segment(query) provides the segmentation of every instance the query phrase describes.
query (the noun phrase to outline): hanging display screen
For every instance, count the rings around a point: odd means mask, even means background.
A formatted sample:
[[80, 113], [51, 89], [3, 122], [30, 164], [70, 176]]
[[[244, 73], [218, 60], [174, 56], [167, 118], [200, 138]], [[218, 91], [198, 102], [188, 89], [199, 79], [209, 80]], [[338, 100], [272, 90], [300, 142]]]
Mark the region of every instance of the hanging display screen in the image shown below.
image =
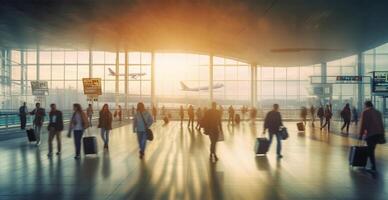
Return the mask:
[[388, 93], [388, 71], [374, 71], [373, 74], [373, 79], [372, 92], [377, 93]]

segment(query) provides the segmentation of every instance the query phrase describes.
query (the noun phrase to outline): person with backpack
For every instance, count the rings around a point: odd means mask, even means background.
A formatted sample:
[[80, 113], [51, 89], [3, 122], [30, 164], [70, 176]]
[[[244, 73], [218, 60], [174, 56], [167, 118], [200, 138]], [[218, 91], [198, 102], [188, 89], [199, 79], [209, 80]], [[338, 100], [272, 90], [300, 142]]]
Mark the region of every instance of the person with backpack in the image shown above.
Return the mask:
[[364, 102], [365, 108], [361, 115], [360, 130], [358, 139], [361, 140], [365, 138], [367, 144], [368, 154], [369, 159], [371, 163], [371, 172], [377, 172], [376, 166], [375, 157], [375, 149], [377, 144], [384, 144], [386, 143], [384, 126], [382, 114], [377, 110], [374, 107], [371, 101]]
[[349, 103], [347, 103], [343, 109], [340, 114], [342, 119], [343, 119], [344, 124], [343, 125], [341, 128], [341, 133], [346, 126], [346, 134], [349, 134], [349, 127], [351, 120], [351, 112]]
[[68, 137], [71, 137], [71, 132], [73, 132], [74, 137], [75, 151], [75, 155], [74, 159], [80, 159], [81, 145], [81, 141], [83, 136], [84, 130], [88, 128], [89, 126], [88, 119], [85, 113], [84, 113], [80, 104], [76, 103], [77, 104], [73, 104], [73, 114], [69, 124], [69, 130]]
[[279, 132], [281, 126], [283, 126], [283, 124], [280, 112], [279, 111], [279, 105], [274, 103], [273, 108], [270, 112], [268, 112], [264, 120], [264, 123], [263, 136], [268, 128], [269, 137], [269, 141], [271, 145], [273, 138], [274, 134], [276, 136], [277, 144], [276, 153], [277, 151], [277, 158], [279, 158], [279, 159], [283, 157], [281, 153], [281, 136]]
[[204, 133], [209, 136], [210, 142], [210, 155], [209, 157], [210, 161], [218, 161], [218, 158], [216, 154], [216, 143], [218, 142], [220, 135], [223, 131], [222, 129], [221, 118], [221, 114], [219, 110], [217, 110], [217, 104], [213, 101], [211, 109], [207, 110], [204, 115], [202, 122], [205, 131]]
[[56, 155], [60, 155], [61, 153], [61, 131], [63, 130], [64, 126], [63, 120], [63, 116], [61, 111], [57, 109], [55, 104], [51, 104], [50, 107], [51, 109], [49, 113], [49, 123], [47, 128], [48, 128], [49, 135], [48, 140], [48, 146], [49, 148], [48, 157], [51, 157], [52, 155], [52, 145], [54, 137], [56, 138], [57, 142], [57, 151]]
[[99, 113], [99, 121], [98, 128], [100, 128], [101, 132], [101, 137], [104, 143], [104, 149], [108, 149], [109, 138], [109, 134], [112, 129], [112, 122], [113, 120], [112, 113], [110, 112], [108, 104], [104, 104], [100, 112]]
[[320, 127], [324, 126], [323, 125], [324, 115], [324, 108], [322, 104], [321, 104], [317, 112], [317, 115], [320, 121]]
[[139, 147], [139, 158], [142, 159], [144, 158], [145, 151], [148, 135], [147, 130], [150, 128], [154, 121], [151, 115], [145, 108], [144, 104], [140, 102], [137, 105], [137, 112], [133, 119], [133, 132], [137, 134], [137, 136]]
[[34, 115], [33, 123], [34, 131], [36, 138], [36, 144], [38, 147], [41, 143], [40, 139], [41, 133], [41, 128], [43, 124], [44, 120], [45, 115], [46, 117], [45, 110], [41, 107], [40, 103], [36, 103], [36, 107], [31, 113], [30, 111], [30, 115]]

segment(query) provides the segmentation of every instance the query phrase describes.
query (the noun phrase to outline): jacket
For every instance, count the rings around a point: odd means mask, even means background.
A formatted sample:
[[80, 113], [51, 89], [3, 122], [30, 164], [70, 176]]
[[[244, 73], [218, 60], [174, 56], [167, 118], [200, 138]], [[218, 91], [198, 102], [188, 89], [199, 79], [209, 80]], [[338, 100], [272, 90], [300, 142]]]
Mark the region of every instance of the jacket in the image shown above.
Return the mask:
[[269, 133], [272, 134], [278, 133], [281, 126], [283, 126], [282, 119], [280, 113], [281, 112], [275, 111], [271, 111], [269, 112], [268, 112], [265, 118], [264, 125], [264, 129], [268, 129]]
[[361, 115], [361, 120], [360, 131], [359, 133], [361, 137], [364, 133], [366, 130], [366, 137], [368, 138], [375, 135], [381, 134], [385, 134], [384, 126], [383, 122], [382, 115], [379, 111], [373, 108], [368, 108], [364, 110]]
[[[138, 132], [136, 133], [142, 132], [146, 132], [146, 131], [153, 123], [154, 122], [152, 117], [150, 113], [147, 111], [145, 111], [141, 113], [139, 112], [136, 113], [133, 119], [133, 132]], [[144, 118], [145, 123], [143, 122], [143, 118]], [[143, 117], [142, 119], [142, 115]]]
[[42, 126], [44, 121], [44, 117], [46, 116], [45, 111], [43, 108], [35, 108], [30, 114], [34, 115], [33, 125], [34, 124], [36, 126]]
[[48, 127], [47, 127], [49, 131], [52, 129], [54, 129], [56, 131], [62, 131], [64, 127], [63, 120], [63, 116], [61, 111], [57, 110], [56, 111], [50, 112], [49, 115], [49, 122]]
[[112, 130], [112, 113], [109, 111], [100, 111], [99, 116], [99, 121], [98, 128], [103, 128], [107, 130]]
[[221, 111], [211, 109], [206, 111], [202, 120], [202, 125], [200, 126], [203, 126], [205, 130], [205, 133], [211, 135], [215, 134], [217, 135], [222, 131], [221, 120]]

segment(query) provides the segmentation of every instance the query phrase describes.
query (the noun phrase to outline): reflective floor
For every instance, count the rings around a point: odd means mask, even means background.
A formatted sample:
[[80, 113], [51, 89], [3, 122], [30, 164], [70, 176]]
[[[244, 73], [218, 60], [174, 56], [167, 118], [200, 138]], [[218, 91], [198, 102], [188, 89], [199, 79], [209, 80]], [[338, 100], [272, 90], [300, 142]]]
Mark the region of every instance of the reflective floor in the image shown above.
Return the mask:
[[[141, 161], [138, 157], [136, 137], [131, 130], [131, 124], [114, 129], [111, 135], [109, 153], [101, 148], [102, 143], [97, 129], [91, 129], [89, 134], [94, 134], [98, 137], [99, 151], [97, 156], [84, 156], [79, 162], [73, 159], [74, 148], [72, 140], [65, 137], [63, 132], [63, 152], [61, 156], [53, 156], [52, 160], [47, 157], [47, 143], [43, 143], [40, 148], [26, 142], [26, 138], [19, 138], [0, 142], [0, 199], [159, 199], [290, 199], [388, 199], [388, 163], [388, 145], [376, 147], [379, 173], [375, 176], [364, 170], [352, 169], [348, 166], [348, 151], [350, 146], [357, 142], [353, 139], [308, 128], [307, 133], [297, 133], [295, 122], [286, 122], [291, 137], [283, 143], [283, 159], [276, 160], [274, 144], [266, 157], [255, 157], [253, 150], [255, 138], [262, 133], [262, 123], [257, 121], [256, 126], [244, 121], [240, 126], [228, 126], [224, 123], [225, 142], [220, 142], [217, 147], [220, 160], [216, 163], [211, 163], [208, 157], [209, 141], [206, 136], [196, 131], [191, 131], [177, 122], [172, 122], [165, 126], [159, 121], [154, 127], [155, 140], [148, 143], [145, 159]], [[46, 133], [43, 138], [47, 140]]]

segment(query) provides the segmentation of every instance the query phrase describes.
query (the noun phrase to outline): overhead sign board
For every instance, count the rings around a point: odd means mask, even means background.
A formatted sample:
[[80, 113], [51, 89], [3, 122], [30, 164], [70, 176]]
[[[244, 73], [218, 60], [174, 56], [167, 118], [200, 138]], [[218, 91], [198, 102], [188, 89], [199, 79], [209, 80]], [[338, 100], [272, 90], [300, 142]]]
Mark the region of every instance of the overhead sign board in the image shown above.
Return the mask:
[[46, 81], [31, 81], [32, 94], [35, 96], [45, 96], [49, 95], [48, 84], [48, 82]]
[[337, 76], [336, 79], [336, 81], [349, 81], [360, 82], [364, 79], [363, 78], [362, 76]]
[[388, 71], [375, 71], [371, 73], [373, 74], [372, 92], [375, 93], [388, 93]]
[[83, 78], [83, 80], [84, 94], [90, 96], [98, 96], [102, 94], [101, 83], [101, 78]]

